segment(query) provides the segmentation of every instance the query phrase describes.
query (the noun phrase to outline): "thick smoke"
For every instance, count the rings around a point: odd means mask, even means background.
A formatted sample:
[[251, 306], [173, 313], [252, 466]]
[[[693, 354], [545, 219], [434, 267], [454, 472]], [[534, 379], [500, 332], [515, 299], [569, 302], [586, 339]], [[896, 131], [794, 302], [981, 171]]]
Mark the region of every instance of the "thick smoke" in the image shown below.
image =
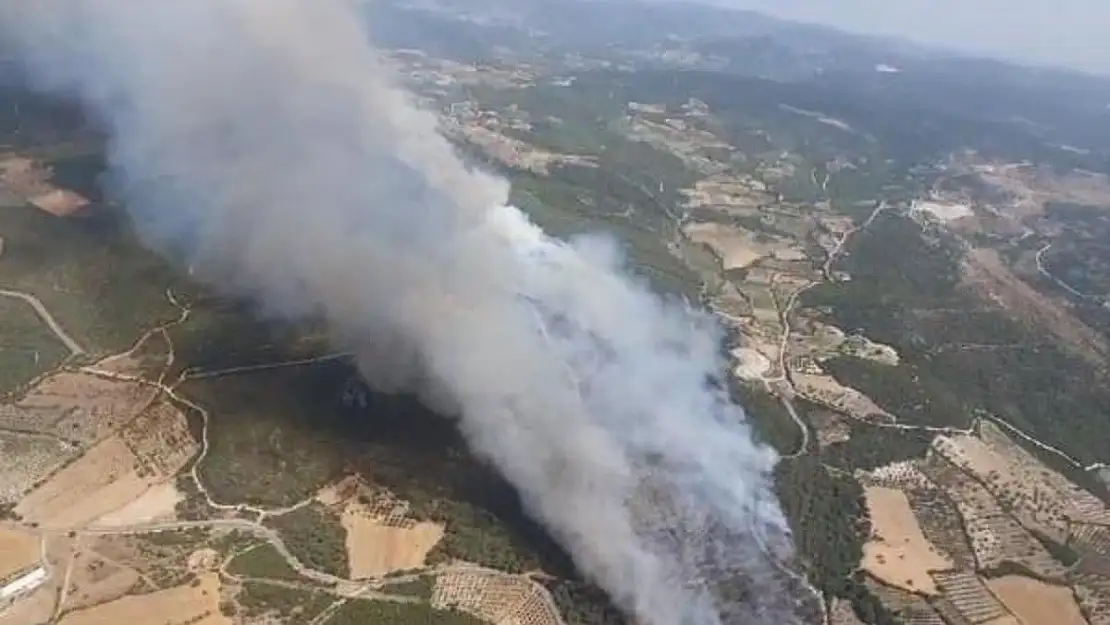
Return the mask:
[[435, 116], [418, 109], [392, 81], [364, 31], [354, 3], [342, 0], [1, 0], [0, 31], [41, 88], [78, 95], [111, 129], [112, 184], [150, 243], [168, 253], [187, 254], [197, 274], [228, 290], [254, 297], [276, 315], [323, 314], [344, 346], [353, 350], [368, 381], [379, 388], [419, 390], [460, 415], [460, 426], [475, 451], [495, 464], [583, 570], [644, 624], [791, 623], [770, 551], [787, 556], [785, 524], [768, 482], [774, 454], [753, 441], [743, 415], [711, 381], [719, 367], [719, 333], [710, 318], [660, 300], [623, 273], [613, 247], [596, 238], [565, 244], [548, 238], [508, 204], [506, 181], [465, 167], [438, 131]]

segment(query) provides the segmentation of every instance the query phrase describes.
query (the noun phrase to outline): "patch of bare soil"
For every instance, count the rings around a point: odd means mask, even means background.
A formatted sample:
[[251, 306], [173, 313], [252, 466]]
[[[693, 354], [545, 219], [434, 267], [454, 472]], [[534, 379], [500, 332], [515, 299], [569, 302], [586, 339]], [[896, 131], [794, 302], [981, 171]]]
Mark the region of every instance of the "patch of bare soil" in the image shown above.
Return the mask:
[[118, 625], [122, 624], [147, 625], [232, 625], [233, 621], [229, 617], [222, 615], [219, 609], [220, 591], [220, 580], [216, 573], [200, 575], [194, 583], [148, 594], [125, 597], [93, 607], [68, 613], [59, 621], [59, 625]]
[[71, 556], [74, 540], [63, 537], [54, 537], [48, 542], [46, 554], [47, 560], [54, 574], [30, 593], [21, 597], [11, 606], [6, 609], [0, 608], [0, 625], [22, 625], [48, 623], [52, 617], [65, 578], [60, 572], [65, 570]]
[[171, 404], [161, 401], [150, 406], [115, 434], [96, 444], [82, 456], [56, 473], [25, 497], [15, 509], [26, 520], [39, 523], [45, 528], [62, 529], [80, 527], [99, 519], [98, 523], [109, 526], [127, 525], [171, 517], [180, 495], [168, 480], [184, 467], [197, 450], [198, 445], [189, 431], [185, 416]]
[[410, 504], [387, 491], [371, 488], [357, 476], [351, 475], [323, 488], [315, 495], [317, 501], [339, 513], [340, 520], [346, 531], [346, 545], [352, 580], [378, 578], [396, 571], [417, 569], [426, 566], [426, 556], [442, 538], [445, 528], [441, 524], [417, 521], [410, 516]]
[[736, 362], [733, 370], [733, 374], [741, 379], [750, 380], [756, 380], [761, 378], [771, 370], [772, 364], [769, 358], [758, 351], [754, 349], [744, 347], [733, 350], [730, 354], [735, 358]]
[[137, 499], [157, 482], [153, 479], [141, 477], [137, 471], [138, 460], [120, 436], [113, 436], [92, 447], [86, 454], [51, 477], [46, 483], [34, 490], [19, 503], [15, 510], [25, 521], [36, 523], [46, 529], [67, 529], [80, 527]]
[[595, 157], [550, 152], [492, 129], [476, 125], [467, 125], [458, 129], [457, 133], [496, 159], [508, 165], [524, 168], [539, 174], [547, 175], [551, 166], [570, 165], [589, 167], [597, 167]]
[[758, 215], [761, 207], [775, 202], [775, 196], [768, 192], [766, 185], [762, 181], [749, 177], [738, 177], [731, 173], [711, 176], [697, 181], [692, 188], [682, 189], [681, 193], [686, 197], [685, 207], [694, 210], [702, 209], [732, 215]]
[[96, 527], [124, 527], [138, 524], [162, 521], [170, 521], [174, 519], [176, 505], [184, 499], [184, 495], [180, 493], [173, 482], [165, 482], [153, 486], [137, 498], [121, 508], [96, 519], [95, 523]]
[[0, 183], [15, 193], [26, 197], [43, 192], [48, 189], [46, 180], [50, 177], [51, 173], [48, 169], [43, 167], [36, 161], [30, 158], [8, 154], [0, 159]]
[[141, 579], [140, 574], [133, 569], [108, 560], [92, 551], [80, 550], [75, 555], [71, 572], [70, 583], [64, 610], [76, 610], [106, 603], [120, 598], [128, 594]]
[[727, 270], [745, 268], [762, 258], [769, 255], [770, 251], [755, 243], [746, 232], [720, 224], [712, 223], [690, 223], [684, 227], [684, 232], [692, 241], [709, 246], [720, 259], [723, 269]]
[[938, 594], [938, 590], [930, 572], [951, 569], [954, 564], [926, 539], [904, 493], [897, 489], [881, 487], [866, 487], [865, 492], [866, 500], [872, 523], [872, 536], [864, 546], [863, 567], [871, 575], [889, 585], [909, 591], [930, 594]]
[[37, 564], [40, 560], [40, 542], [38, 538], [31, 534], [15, 530], [0, 528], [0, 581]]
[[57, 217], [67, 217], [77, 214], [90, 205], [90, 201], [81, 195], [72, 191], [64, 189], [53, 189], [42, 194], [29, 198], [29, 203], [46, 212]]
[[1023, 576], [1011, 575], [986, 581], [990, 589], [1008, 609], [1016, 615], [1024, 625], [1086, 625], [1087, 622], [1080, 611], [1070, 588], [1052, 585]]
[[442, 538], [444, 533], [444, 525], [428, 522], [418, 522], [404, 518], [396, 518], [382, 514], [359, 502], [351, 501], [343, 510], [341, 521], [347, 532], [347, 549], [352, 579], [378, 578], [395, 571], [416, 569], [424, 566], [427, 555]]
[[76, 192], [55, 186], [49, 180], [52, 175], [51, 169], [30, 158], [10, 155], [0, 159], [0, 185], [12, 193], [38, 208], [55, 216], [64, 217], [78, 214], [90, 204], [89, 200]]
[[53, 612], [57, 597], [60, 590], [57, 584], [44, 584], [27, 596], [19, 599], [9, 608], [5, 610], [0, 609], [0, 625], [23, 625], [43, 623], [48, 623]]
[[804, 397], [814, 402], [823, 404], [854, 418], [864, 420], [878, 416], [889, 419], [890, 415], [866, 395], [855, 389], [841, 385], [836, 379], [828, 375], [808, 373], [795, 373], [793, 376], [797, 390]]
[[943, 223], [957, 220], [971, 216], [973, 213], [971, 207], [966, 204], [957, 202], [947, 202], [931, 200], [924, 201], [915, 201], [911, 210], [923, 212], [928, 214], [933, 218]]
[[806, 256], [803, 250], [783, 239], [771, 238], [761, 241], [756, 234], [741, 228], [710, 222], [701, 223], [693, 222], [684, 226], [684, 232], [692, 241], [709, 246], [720, 259], [722, 266], [725, 270], [746, 268], [762, 258], [771, 257], [788, 261], [804, 260]]

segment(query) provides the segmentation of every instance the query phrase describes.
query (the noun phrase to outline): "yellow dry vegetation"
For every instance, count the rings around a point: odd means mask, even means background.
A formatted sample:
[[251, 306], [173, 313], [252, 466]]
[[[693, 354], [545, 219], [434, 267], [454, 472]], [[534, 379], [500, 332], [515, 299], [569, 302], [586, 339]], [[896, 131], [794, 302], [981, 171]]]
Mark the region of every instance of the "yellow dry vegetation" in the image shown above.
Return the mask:
[[939, 592], [929, 572], [950, 569], [954, 564], [932, 546], [925, 537], [904, 493], [898, 489], [882, 487], [866, 487], [865, 494], [873, 529], [871, 540], [864, 545], [863, 568], [876, 578], [889, 585], [913, 592], [920, 592], [933, 595]]
[[380, 577], [394, 571], [407, 570], [423, 567], [428, 554], [443, 537], [444, 527], [438, 523], [407, 521], [393, 524], [363, 504], [352, 501], [345, 506], [340, 519], [347, 532], [346, 544], [352, 579], [363, 579]]
[[20, 599], [5, 609], [0, 610], [0, 625], [24, 625], [44, 623], [48, 623], [53, 613], [60, 588], [53, 584], [44, 584], [34, 591]]
[[806, 259], [804, 251], [786, 239], [768, 237], [762, 242], [757, 234], [739, 227], [709, 222], [692, 222], [683, 227], [684, 233], [694, 242], [708, 246], [720, 260], [725, 270], [745, 268], [765, 257], [772, 257], [786, 261], [797, 261]]
[[40, 542], [36, 536], [22, 531], [0, 528], [0, 580], [24, 570], [40, 562]]
[[139, 462], [120, 436], [112, 436], [93, 447], [83, 456], [60, 471], [21, 501], [15, 511], [27, 522], [38, 523], [41, 528], [54, 530], [80, 527], [137, 499], [153, 486], [156, 480], [140, 477], [136, 469]]
[[127, 525], [172, 517], [180, 495], [168, 480], [185, 466], [198, 447], [188, 428], [187, 419], [182, 412], [166, 401], [155, 401], [125, 423], [119, 430], [96, 444], [73, 463], [63, 468], [26, 496], [14, 510], [25, 520], [53, 530], [82, 527], [94, 521], [107, 526]]
[[90, 201], [78, 193], [65, 189], [55, 188], [30, 198], [28, 203], [56, 217], [66, 217], [74, 214], [89, 206]]
[[144, 492], [141, 496], [122, 507], [95, 520], [96, 527], [123, 527], [143, 523], [175, 519], [177, 504], [185, 498], [173, 482], [165, 482], [153, 486]]
[[1038, 580], [1018, 575], [1009, 575], [987, 581], [987, 586], [1009, 610], [1015, 614], [1023, 625], [1086, 625], [1086, 621], [1079, 609], [1071, 590], [1066, 587], [1054, 586]]
[[[0, 609], [0, 625], [23, 625], [47, 623], [51, 621], [59, 597], [65, 584], [64, 575], [55, 574], [50, 576], [33, 590], [11, 605]], [[57, 573], [65, 570], [69, 562], [73, 550], [74, 540], [66, 536], [53, 536], [46, 543], [46, 562], [51, 570]]]
[[68, 611], [99, 605], [126, 596], [140, 581], [141, 575], [133, 569], [117, 563], [109, 561], [93, 551], [78, 548], [74, 555], [69, 577], [69, 588], [63, 608]]
[[218, 574], [211, 573], [199, 576], [193, 583], [148, 594], [125, 597], [93, 607], [68, 613], [59, 621], [60, 625], [234, 625], [229, 617], [222, 615], [219, 609], [220, 585]]
[[851, 417], [863, 420], [876, 415], [886, 417], [891, 416], [869, 397], [856, 389], [841, 384], [837, 379], [830, 375], [813, 373], [795, 373], [793, 377], [799, 394], [813, 402], [827, 405]]

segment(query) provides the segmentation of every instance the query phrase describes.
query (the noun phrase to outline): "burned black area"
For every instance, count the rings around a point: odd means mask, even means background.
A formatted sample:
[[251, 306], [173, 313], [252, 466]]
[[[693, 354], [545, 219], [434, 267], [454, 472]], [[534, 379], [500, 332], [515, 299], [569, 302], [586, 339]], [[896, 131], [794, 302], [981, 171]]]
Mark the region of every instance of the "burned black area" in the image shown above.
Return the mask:
[[[318, 482], [356, 473], [372, 486], [383, 488], [411, 503], [413, 516], [446, 524], [446, 536], [429, 557], [432, 563], [460, 558], [509, 572], [538, 573], [536, 578], [547, 586], [569, 625], [623, 625], [629, 621], [601, 589], [583, 579], [568, 555], [524, 509], [519, 494], [494, 468], [470, 452], [452, 417], [434, 413], [412, 395], [378, 393], [361, 384], [359, 374], [350, 359], [341, 359], [259, 375], [231, 375], [218, 382], [188, 381], [182, 391], [211, 411], [211, 471], [200, 471], [215, 495], [230, 501], [251, 500], [258, 492], [292, 487], [297, 480], [311, 479], [302, 492], [321, 486]], [[209, 370], [306, 357], [295, 349], [305, 334], [303, 325], [260, 321], [249, 303], [197, 297], [205, 309], [216, 309], [222, 320], [177, 349]], [[746, 578], [740, 565], [727, 571], [713, 572], [713, 587], [706, 589], [716, 598], [725, 623], [742, 623], [751, 613], [749, 606], [790, 607], [802, 591], [780, 579], [783, 597], [773, 606], [757, 595], [755, 580]], [[269, 481], [267, 454], [300, 459]], [[239, 439], [250, 445], [274, 446], [272, 453], [231, 445]], [[263, 503], [287, 505], [303, 495], [299, 493], [289, 499]], [[257, 455], [255, 466], [235, 467]], [[200, 309], [196, 321], [204, 325], [207, 314]], [[229, 478], [237, 473], [245, 477], [238, 483]], [[261, 426], [263, 434], [250, 433]]]

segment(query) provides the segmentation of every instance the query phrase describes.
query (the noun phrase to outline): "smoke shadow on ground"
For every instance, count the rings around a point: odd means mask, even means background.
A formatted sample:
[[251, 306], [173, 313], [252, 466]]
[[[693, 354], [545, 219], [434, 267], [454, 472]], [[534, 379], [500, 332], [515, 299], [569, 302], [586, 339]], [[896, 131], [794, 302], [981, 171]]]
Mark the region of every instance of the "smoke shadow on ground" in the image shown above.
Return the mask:
[[[206, 462], [227, 463], [220, 453], [239, 453], [248, 462], [239, 471], [252, 475], [259, 486], [289, 480], [306, 491], [353, 472], [411, 502], [417, 515], [446, 522], [450, 532], [434, 558], [462, 557], [511, 570], [539, 569], [561, 580], [573, 580], [576, 588], [582, 585], [567, 554], [524, 511], [516, 491], [490, 466], [471, 455], [451, 419], [430, 411], [411, 396], [365, 392], [365, 407], [344, 406], [341, 397], [358, 374], [350, 362], [336, 361], [260, 374], [187, 382], [181, 391], [210, 411], [213, 451]], [[6, 268], [19, 273], [26, 263], [43, 267], [57, 263], [57, 255], [40, 255], [60, 243], [94, 256], [96, 248], [119, 247], [119, 241], [135, 241], [133, 222], [121, 207], [105, 203], [106, 168], [102, 134], [77, 105], [53, 96], [43, 96], [0, 80], [0, 146], [37, 158], [51, 170], [50, 183], [78, 192], [94, 202], [81, 220], [59, 219], [28, 208], [8, 210]], [[312, 319], [278, 323], [265, 321], [251, 302], [222, 297], [205, 286], [188, 280], [179, 265], [176, 276], [161, 275], [150, 283], [159, 291], [171, 282], [176, 298], [192, 309], [188, 323], [170, 329], [177, 357], [168, 380], [187, 369], [214, 370], [306, 358], [328, 352], [322, 326]], [[133, 318], [146, 317], [142, 298], [106, 298], [93, 304], [74, 302], [94, 318], [101, 306], [129, 302]], [[118, 262], [139, 267], [149, 264], [149, 252], [128, 248]], [[114, 321], [90, 319], [120, 335], [119, 346], [134, 338]], [[250, 499], [250, 485], [226, 483], [220, 494], [233, 501], [237, 487]], [[259, 458], [296, 457], [300, 464], [257, 464]], [[608, 603], [603, 592], [591, 588], [591, 601]], [[200, 435], [201, 420], [191, 413], [194, 434]], [[160, 371], [145, 372], [153, 379]]]
[[[415, 516], [446, 522], [448, 527], [444, 557], [478, 558], [507, 569], [539, 568], [563, 578], [575, 575], [569, 557], [523, 510], [517, 493], [493, 468], [470, 453], [452, 418], [436, 414], [410, 395], [377, 393], [363, 386], [352, 362], [342, 358], [306, 365], [188, 380], [180, 387], [183, 394], [209, 411], [212, 450], [200, 468], [202, 476], [211, 475], [224, 482], [215, 486], [217, 498], [266, 501], [275, 491], [270, 487], [252, 487], [246, 476], [254, 475], [257, 484], [284, 479], [319, 482], [291, 487], [290, 500], [345, 474], [357, 473], [373, 486], [384, 488], [410, 502]], [[312, 357], [300, 348], [296, 324], [264, 322], [253, 317], [251, 306], [208, 299], [206, 306], [220, 305], [220, 320], [199, 334], [173, 333], [197, 345], [178, 344], [176, 350], [190, 361], [204, 363], [206, 371]], [[484, 537], [486, 545], [455, 544], [460, 540], [479, 540], [469, 522], [497, 535]], [[224, 455], [241, 453], [240, 461], [258, 461], [258, 466], [238, 466], [236, 459]], [[299, 466], [266, 461], [280, 457], [297, 459]], [[194, 310], [193, 315], [203, 320], [206, 310]], [[247, 444], [266, 447], [247, 453]], [[242, 483], [232, 483], [235, 475], [243, 475]], [[490, 553], [502, 550], [521, 553]]]
[[[261, 496], [284, 496], [264, 503], [288, 505], [325, 484], [346, 475], [357, 474], [373, 487], [382, 488], [411, 503], [414, 517], [445, 523], [447, 529], [444, 539], [429, 556], [429, 564], [458, 558], [511, 572], [544, 572], [538, 579], [548, 587], [561, 610], [575, 623], [621, 625], [627, 621], [603, 591], [584, 581], [568, 555], [523, 508], [517, 492], [489, 465], [471, 454], [452, 419], [429, 410], [413, 396], [376, 393], [363, 386], [352, 363], [341, 359], [286, 369], [188, 381], [180, 387], [183, 395], [209, 410], [210, 452], [199, 472], [215, 498], [226, 502], [254, 500]], [[220, 346], [243, 346], [242, 321], [210, 329], [202, 347], [191, 356], [218, 364]], [[287, 324], [255, 321], [254, 339], [270, 354], [293, 334]], [[235, 367], [242, 358], [258, 359], [240, 350], [222, 364]], [[249, 307], [235, 306], [241, 314], [250, 316]], [[352, 393], [362, 399], [352, 406]]]

